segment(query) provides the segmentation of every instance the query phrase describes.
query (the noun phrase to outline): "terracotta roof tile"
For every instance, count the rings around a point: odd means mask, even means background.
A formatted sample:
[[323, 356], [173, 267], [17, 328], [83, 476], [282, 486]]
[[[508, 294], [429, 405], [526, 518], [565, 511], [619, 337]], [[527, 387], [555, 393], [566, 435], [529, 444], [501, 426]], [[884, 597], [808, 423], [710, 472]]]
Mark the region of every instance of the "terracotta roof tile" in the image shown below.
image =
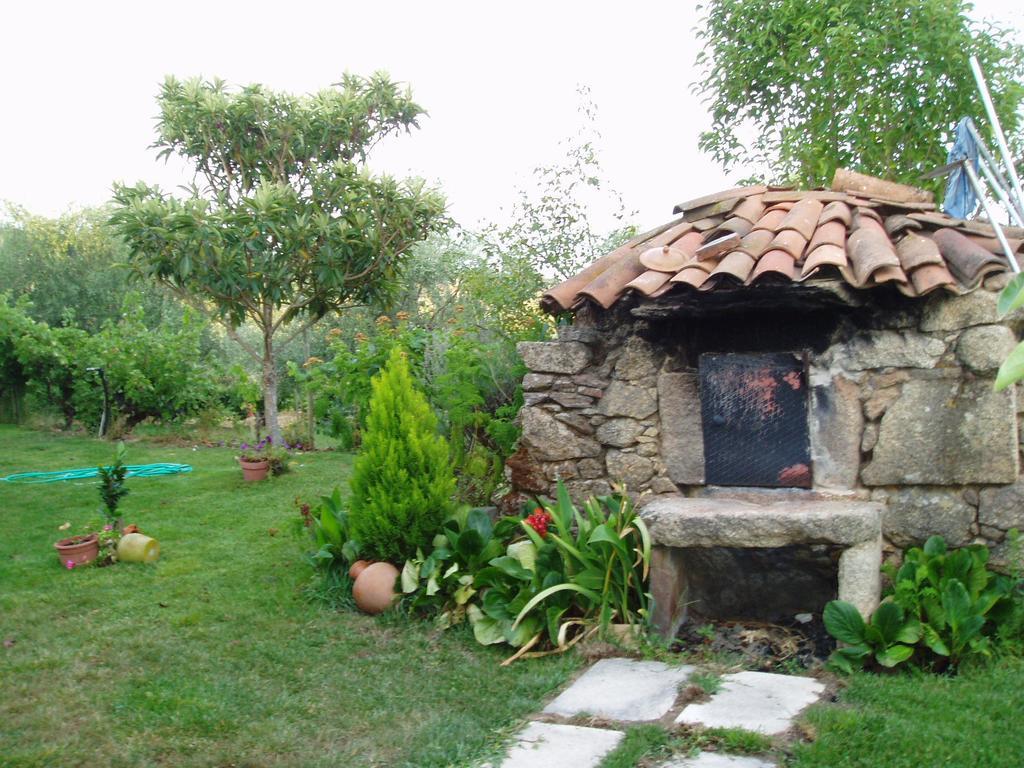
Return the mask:
[[834, 201], [825, 206], [819, 219], [819, 224], [823, 224], [829, 221], [836, 220], [841, 221], [848, 228], [852, 222], [852, 212], [848, 204], [842, 201]]
[[797, 261], [801, 259], [808, 240], [805, 236], [793, 229], [782, 229], [774, 238], [771, 243], [771, 248], [781, 250], [789, 253], [792, 258]]
[[804, 263], [801, 274], [800, 280], [808, 279], [825, 266], [833, 266], [843, 268], [848, 266], [848, 260], [845, 248], [836, 245], [824, 244], [811, 251]]
[[[854, 195], [842, 189], [803, 191], [760, 186], [727, 190], [676, 206], [684, 215], [639, 236], [545, 293], [541, 305], [552, 314], [570, 310], [589, 302], [606, 309], [627, 293], [649, 302], [660, 296], [699, 289], [766, 290], [769, 283], [838, 277], [857, 289], [872, 289], [882, 285], [891, 285], [912, 298], [940, 290], [958, 293], [975, 287], [987, 274], [1009, 270], [1000, 246], [987, 222], [955, 220], [933, 210], [934, 204], [897, 188], [896, 192], [854, 186]], [[1007, 238], [1015, 254], [1024, 249], [1024, 229], [1006, 228]]]
[[783, 277], [788, 281], [792, 281], [796, 274], [796, 267], [794, 259], [788, 252], [774, 248], [761, 256], [747, 282], [752, 283], [765, 276], [772, 275], [776, 277]]
[[922, 296], [940, 288], [945, 288], [957, 292], [955, 279], [943, 262], [939, 264], [926, 264], [910, 273], [910, 279], [917, 294]]
[[933, 233], [933, 238], [950, 270], [962, 284], [972, 287], [988, 274], [1005, 268], [1002, 260], [953, 228], [942, 228]]
[[819, 246], [825, 244], [830, 244], [841, 248], [845, 248], [847, 227], [839, 220], [832, 219], [818, 225], [807, 246], [807, 252], [812, 252]]
[[778, 227], [783, 230], [793, 230], [801, 234], [806, 242], [813, 234], [824, 206], [818, 199], [804, 199], [795, 204]]
[[909, 233], [897, 243], [896, 250], [901, 266], [908, 272], [928, 264], [937, 265], [945, 265], [938, 246], [931, 237], [919, 235], [914, 233]]
[[665, 285], [672, 276], [672, 273], [653, 270], [648, 270], [626, 284], [625, 288], [637, 291], [645, 296], [649, 297]]

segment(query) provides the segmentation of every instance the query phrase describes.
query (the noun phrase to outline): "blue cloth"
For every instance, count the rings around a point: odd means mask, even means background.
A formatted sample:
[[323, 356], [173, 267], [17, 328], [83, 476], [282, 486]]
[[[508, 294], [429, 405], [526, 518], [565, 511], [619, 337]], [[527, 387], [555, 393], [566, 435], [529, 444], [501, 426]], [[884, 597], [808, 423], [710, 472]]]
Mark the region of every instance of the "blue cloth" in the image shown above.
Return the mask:
[[[978, 200], [963, 167], [958, 167], [949, 174], [943, 205], [944, 212], [954, 218], [963, 219], [975, 211]], [[971, 123], [971, 117], [964, 117], [959, 122], [955, 130], [955, 140], [948, 154], [947, 163], [959, 162], [966, 157], [976, 172], [979, 168], [978, 147], [967, 126]]]

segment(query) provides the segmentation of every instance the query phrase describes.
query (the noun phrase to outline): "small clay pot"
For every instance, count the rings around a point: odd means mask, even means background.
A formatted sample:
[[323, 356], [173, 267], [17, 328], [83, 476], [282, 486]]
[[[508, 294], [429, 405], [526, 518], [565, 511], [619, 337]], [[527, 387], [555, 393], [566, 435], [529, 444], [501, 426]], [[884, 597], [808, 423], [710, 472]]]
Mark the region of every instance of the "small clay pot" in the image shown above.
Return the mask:
[[243, 474], [243, 479], [247, 482], [260, 481], [265, 479], [269, 473], [270, 463], [268, 460], [254, 461], [248, 461], [244, 459], [239, 459]]
[[353, 563], [348, 572], [349, 578], [355, 581], [359, 576], [368, 566], [372, 564], [372, 561], [366, 560], [358, 560]]
[[353, 597], [360, 610], [372, 614], [378, 614], [389, 608], [398, 597], [395, 588], [395, 583], [399, 576], [399, 570], [388, 562], [378, 562], [367, 566], [357, 578], [353, 587]]
[[75, 566], [86, 564], [96, 559], [99, 552], [99, 543], [97, 534], [90, 534], [86, 536], [76, 536], [60, 540], [54, 544], [58, 554], [61, 564], [66, 566], [69, 561]]

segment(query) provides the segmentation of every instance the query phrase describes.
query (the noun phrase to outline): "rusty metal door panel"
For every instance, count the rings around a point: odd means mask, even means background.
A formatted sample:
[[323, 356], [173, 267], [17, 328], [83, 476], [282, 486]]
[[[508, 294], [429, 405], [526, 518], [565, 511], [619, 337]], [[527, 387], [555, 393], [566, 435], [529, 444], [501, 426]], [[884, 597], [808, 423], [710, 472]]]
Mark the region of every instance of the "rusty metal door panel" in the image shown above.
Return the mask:
[[780, 487], [810, 487], [812, 478], [809, 450], [807, 389], [804, 362], [792, 354], [702, 354], [699, 360], [700, 391], [705, 460], [706, 483], [710, 485]]

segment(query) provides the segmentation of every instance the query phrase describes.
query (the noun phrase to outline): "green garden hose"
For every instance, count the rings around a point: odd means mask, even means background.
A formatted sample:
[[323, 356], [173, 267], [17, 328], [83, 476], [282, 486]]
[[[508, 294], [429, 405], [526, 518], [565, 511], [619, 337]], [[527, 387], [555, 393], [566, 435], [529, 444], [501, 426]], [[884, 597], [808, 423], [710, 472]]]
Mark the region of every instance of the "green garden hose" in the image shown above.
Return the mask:
[[[47, 472], [28, 472], [15, 474], [5, 477], [0, 477], [0, 482], [28, 484], [40, 484], [94, 478], [98, 476], [98, 468], [87, 468]], [[126, 465], [126, 477], [152, 477], [192, 472], [192, 466], [186, 464], [164, 463], [141, 465]]]

